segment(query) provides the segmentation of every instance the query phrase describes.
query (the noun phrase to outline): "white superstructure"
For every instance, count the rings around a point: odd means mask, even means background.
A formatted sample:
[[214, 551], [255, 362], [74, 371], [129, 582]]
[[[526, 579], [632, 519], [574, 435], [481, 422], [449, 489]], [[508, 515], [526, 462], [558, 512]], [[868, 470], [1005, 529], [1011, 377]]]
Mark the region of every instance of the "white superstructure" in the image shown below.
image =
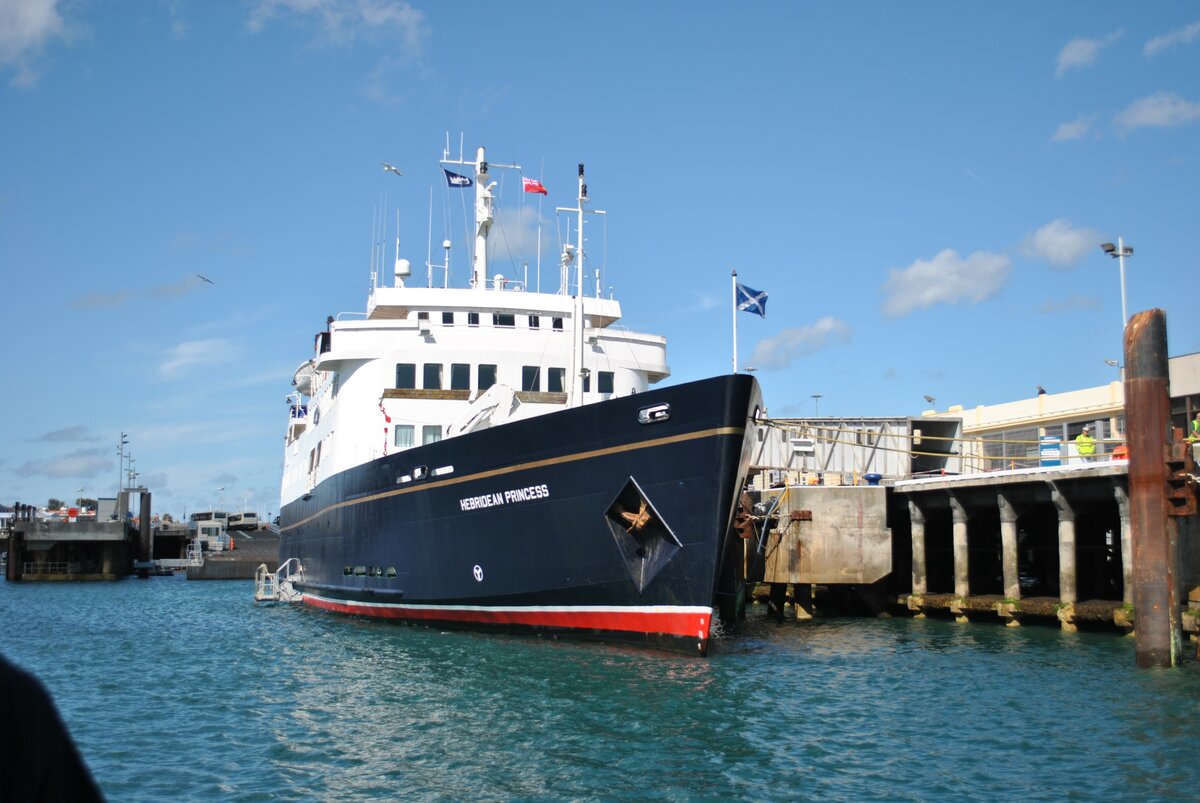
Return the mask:
[[470, 287], [414, 287], [404, 284], [411, 275], [409, 261], [397, 258], [393, 286], [372, 286], [365, 315], [337, 317], [316, 337], [313, 357], [296, 368], [285, 447], [282, 504], [303, 496], [323, 480], [349, 468], [404, 449], [518, 419], [642, 391], [669, 375], [662, 336], [631, 332], [617, 325], [622, 313], [616, 299], [600, 297], [598, 279], [594, 295], [584, 297], [584, 223], [588, 199], [583, 167], [579, 166], [577, 208], [562, 211], [575, 213], [575, 243], [566, 245], [560, 261], [564, 278], [557, 293], [539, 293], [488, 271], [488, 245], [495, 204], [490, 170], [501, 166], [489, 165], [480, 147], [473, 162], [443, 160], [443, 164], [472, 166], [475, 197], [475, 220]]

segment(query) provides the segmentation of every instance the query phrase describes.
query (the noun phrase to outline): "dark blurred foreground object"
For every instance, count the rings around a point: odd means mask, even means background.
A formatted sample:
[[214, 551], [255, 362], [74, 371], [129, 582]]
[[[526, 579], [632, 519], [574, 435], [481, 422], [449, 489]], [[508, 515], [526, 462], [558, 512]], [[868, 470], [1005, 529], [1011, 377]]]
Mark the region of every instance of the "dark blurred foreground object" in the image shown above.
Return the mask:
[[25, 801], [100, 801], [104, 799], [66, 729], [48, 692], [34, 676], [10, 663], [0, 655], [0, 800], [21, 803]]

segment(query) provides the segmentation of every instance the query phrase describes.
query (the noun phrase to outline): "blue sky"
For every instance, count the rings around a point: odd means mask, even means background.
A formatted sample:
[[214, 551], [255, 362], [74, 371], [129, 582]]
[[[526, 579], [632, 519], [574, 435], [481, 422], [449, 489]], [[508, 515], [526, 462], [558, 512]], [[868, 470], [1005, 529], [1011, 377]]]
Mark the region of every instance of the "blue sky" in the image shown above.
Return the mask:
[[[445, 138], [488, 147], [492, 162], [519, 162], [551, 190], [542, 212], [551, 266], [558, 246], [553, 205], [572, 205], [576, 163], [586, 162], [593, 205], [609, 213], [592, 246], [632, 328], [665, 334], [673, 383], [728, 371], [731, 365], [730, 272], [770, 296], [766, 318], [739, 315], [740, 363], [755, 366], [772, 414], [779, 415], [821, 415], [910, 415], [929, 406], [988, 404], [1111, 381], [1120, 352], [1121, 300], [1117, 266], [1097, 245], [1122, 235], [1136, 253], [1126, 264], [1128, 309], [1165, 308], [1172, 355], [1200, 351], [1197, 189], [1200, 185], [1200, 6], [1189, 2], [1129, 3], [409, 3], [384, 0], [144, 0], [0, 0], [0, 261], [8, 345], [0, 428], [0, 502], [110, 495], [118, 482], [117, 442], [125, 431], [140, 479], [155, 492], [155, 511], [178, 515], [217, 504], [276, 512], [288, 383], [328, 314], [365, 309], [373, 222], [380, 209], [401, 213], [402, 251], [418, 267], [425, 262], [432, 186], [434, 241], [463, 227], [435, 172]], [[512, 177], [501, 200], [513, 212], [494, 270], [511, 275], [533, 256], [530, 207]], [[465, 281], [468, 254], [456, 241], [457, 278]], [[401, 167], [403, 179], [381, 170], [381, 160]]]

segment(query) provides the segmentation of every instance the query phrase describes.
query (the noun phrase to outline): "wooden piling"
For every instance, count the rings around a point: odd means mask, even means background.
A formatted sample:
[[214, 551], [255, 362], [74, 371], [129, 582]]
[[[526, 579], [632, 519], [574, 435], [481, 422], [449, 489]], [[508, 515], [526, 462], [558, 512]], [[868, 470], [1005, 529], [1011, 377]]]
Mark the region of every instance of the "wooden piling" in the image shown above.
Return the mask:
[[1170, 449], [1169, 380], [1165, 312], [1159, 308], [1136, 313], [1127, 324], [1124, 336], [1125, 385], [1124, 389], [1129, 460], [1128, 477], [1133, 559], [1132, 576], [1137, 665], [1168, 667], [1178, 665], [1181, 653], [1181, 624], [1177, 586], [1178, 552], [1176, 520], [1168, 515], [1166, 458]]

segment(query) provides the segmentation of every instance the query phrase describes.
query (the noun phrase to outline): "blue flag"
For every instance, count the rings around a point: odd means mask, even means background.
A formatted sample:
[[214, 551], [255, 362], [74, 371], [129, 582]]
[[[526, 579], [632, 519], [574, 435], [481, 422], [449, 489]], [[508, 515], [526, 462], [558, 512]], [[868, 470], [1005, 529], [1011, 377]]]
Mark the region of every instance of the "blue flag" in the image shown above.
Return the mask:
[[769, 293], [758, 291], [740, 283], [736, 283], [736, 291], [737, 309], [741, 311], [747, 311], [765, 318], [765, 309]]
[[460, 175], [443, 168], [449, 186], [454, 187], [469, 187], [473, 185], [472, 179], [466, 176]]

